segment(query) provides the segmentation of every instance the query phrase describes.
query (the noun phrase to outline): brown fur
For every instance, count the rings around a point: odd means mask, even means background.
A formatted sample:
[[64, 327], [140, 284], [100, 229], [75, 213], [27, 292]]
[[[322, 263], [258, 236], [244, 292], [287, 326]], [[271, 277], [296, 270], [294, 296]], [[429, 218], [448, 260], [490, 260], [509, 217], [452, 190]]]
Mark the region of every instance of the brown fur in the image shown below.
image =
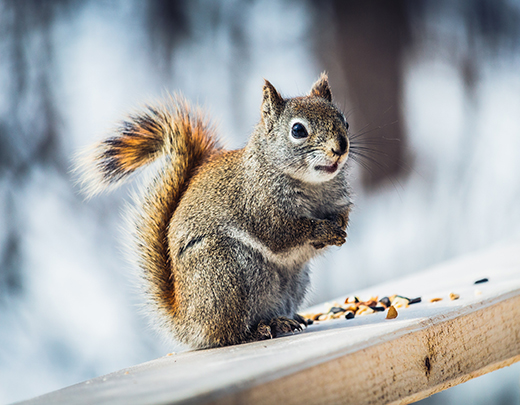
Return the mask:
[[[217, 147], [213, 133], [199, 113], [191, 114], [185, 102], [174, 99], [168, 107], [151, 108], [123, 123], [116, 135], [98, 144], [88, 161], [87, 173], [98, 173], [98, 183], [93, 190], [116, 184], [141, 167], [160, 157], [163, 161], [156, 176], [136, 202], [137, 212], [135, 223], [137, 249], [148, 296], [160, 317], [162, 325], [178, 340], [194, 347], [215, 347], [271, 337], [300, 329], [301, 317], [294, 315], [305, 295], [309, 281], [308, 261], [326, 246], [343, 244], [351, 204], [344, 166], [348, 151], [347, 125], [343, 115], [334, 105], [326, 76], [322, 75], [307, 97], [284, 99], [267, 80], [263, 88], [262, 118], [246, 148], [234, 151], [222, 151]], [[293, 134], [297, 126], [300, 131], [298, 137]]]

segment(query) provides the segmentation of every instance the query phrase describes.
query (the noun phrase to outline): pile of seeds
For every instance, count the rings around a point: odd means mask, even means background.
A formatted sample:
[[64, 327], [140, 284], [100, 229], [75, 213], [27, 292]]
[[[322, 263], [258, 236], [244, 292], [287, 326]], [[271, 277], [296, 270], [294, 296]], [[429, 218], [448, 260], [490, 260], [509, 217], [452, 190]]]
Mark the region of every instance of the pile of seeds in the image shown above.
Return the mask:
[[[332, 304], [326, 312], [310, 313], [299, 314], [306, 320], [309, 325], [316, 321], [324, 321], [342, 318], [351, 319], [357, 316], [365, 315], [388, 310], [386, 319], [393, 319], [398, 317], [397, 308], [405, 308], [412, 304], [421, 303], [422, 297], [410, 298], [398, 295], [393, 295], [389, 297], [384, 297], [380, 299], [376, 296], [362, 302], [357, 296], [349, 297], [341, 304], [336, 302]], [[459, 299], [460, 295], [453, 292], [449, 293], [449, 299], [453, 301]], [[480, 284], [488, 282], [489, 278], [482, 278], [474, 282], [474, 284]], [[428, 301], [432, 303], [444, 300], [440, 298], [432, 298]], [[481, 294], [480, 290], [476, 290], [474, 294]]]
[[357, 316], [366, 315], [378, 312], [382, 312], [392, 307], [394, 309], [387, 313], [387, 318], [390, 319], [397, 317], [397, 308], [408, 307], [409, 305], [421, 302], [421, 297], [414, 298], [410, 298], [398, 295], [391, 295], [393, 296], [380, 298], [376, 297], [372, 297], [365, 301], [361, 301], [358, 297], [348, 297], [343, 304], [335, 302], [326, 312], [314, 313], [305, 313], [300, 315], [310, 321], [323, 321], [342, 318], [351, 319]]

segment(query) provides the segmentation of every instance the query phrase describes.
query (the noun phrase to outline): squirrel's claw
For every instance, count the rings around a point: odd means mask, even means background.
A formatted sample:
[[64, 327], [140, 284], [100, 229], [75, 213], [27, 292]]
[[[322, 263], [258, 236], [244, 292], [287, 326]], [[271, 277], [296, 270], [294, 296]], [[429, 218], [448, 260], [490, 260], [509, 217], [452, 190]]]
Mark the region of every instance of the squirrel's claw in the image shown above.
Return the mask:
[[306, 319], [302, 316], [296, 313], [293, 315], [293, 319], [297, 321], [300, 325], [304, 325], [306, 328], [309, 324], [307, 319]]
[[256, 335], [257, 340], [272, 339], [273, 337], [272, 333], [271, 332], [271, 326], [267, 325], [262, 319], [257, 326], [255, 335]]

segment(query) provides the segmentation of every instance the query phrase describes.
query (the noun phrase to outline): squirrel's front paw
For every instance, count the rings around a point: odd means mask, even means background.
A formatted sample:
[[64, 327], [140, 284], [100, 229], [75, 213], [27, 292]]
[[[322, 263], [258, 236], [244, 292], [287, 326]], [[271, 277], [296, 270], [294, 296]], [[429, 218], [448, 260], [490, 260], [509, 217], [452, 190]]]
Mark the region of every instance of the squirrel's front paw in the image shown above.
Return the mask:
[[314, 239], [311, 243], [315, 248], [319, 249], [329, 245], [341, 246], [346, 240], [346, 232], [336, 223], [330, 220], [319, 220], [316, 224], [313, 235], [313, 239]]
[[341, 229], [345, 231], [347, 227], [348, 221], [349, 212], [350, 210], [345, 211], [347, 212], [333, 214], [326, 218], [328, 219], [339, 226]]

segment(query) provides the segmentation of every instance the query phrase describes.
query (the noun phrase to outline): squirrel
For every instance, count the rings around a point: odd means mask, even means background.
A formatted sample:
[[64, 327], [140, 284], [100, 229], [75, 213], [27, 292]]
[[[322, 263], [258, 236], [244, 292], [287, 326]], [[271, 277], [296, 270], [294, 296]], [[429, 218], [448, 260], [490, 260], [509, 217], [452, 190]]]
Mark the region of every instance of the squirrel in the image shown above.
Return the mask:
[[140, 168], [159, 159], [157, 173], [140, 196], [135, 197], [134, 229], [138, 259], [146, 294], [163, 327], [178, 341], [196, 349], [223, 346], [271, 338], [290, 332], [301, 331], [308, 322], [295, 312], [302, 303], [309, 285], [309, 261], [330, 245], [341, 246], [346, 240], [346, 229], [352, 202], [346, 176], [346, 163], [349, 150], [349, 126], [344, 115], [333, 102], [327, 75], [323, 72], [306, 97], [283, 98], [271, 83], [265, 79], [260, 120], [245, 148], [228, 151], [219, 146], [214, 130], [200, 110], [191, 108], [181, 96], [173, 96], [160, 106], [147, 106], [142, 112], [132, 115], [120, 125], [112, 136], [96, 144], [80, 164], [86, 191], [91, 195], [120, 184]]

